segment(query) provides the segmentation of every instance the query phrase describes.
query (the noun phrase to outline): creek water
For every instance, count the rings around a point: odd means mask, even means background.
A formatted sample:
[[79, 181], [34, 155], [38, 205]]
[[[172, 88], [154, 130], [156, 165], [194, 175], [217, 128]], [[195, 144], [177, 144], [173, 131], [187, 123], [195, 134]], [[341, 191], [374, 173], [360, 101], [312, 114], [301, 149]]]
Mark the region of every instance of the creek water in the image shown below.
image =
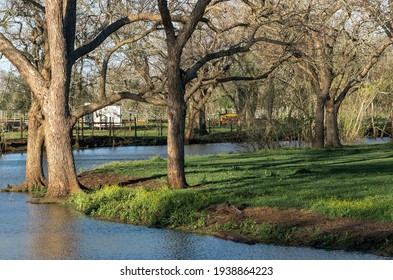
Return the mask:
[[[293, 260], [297, 259], [310, 260], [346, 260], [375, 260], [384, 258], [374, 255], [355, 252], [335, 251], [259, 244], [255, 245], [247, 245], [219, 239], [214, 237], [183, 233], [167, 230], [135, 226], [92, 219], [61, 205], [38, 205], [27, 203], [28, 195], [13, 193], [0, 193], [0, 259], [6, 260], [45, 259], [107, 260], [118, 259], [142, 260], [165, 259], [171, 260], [178, 259], [190, 260], [201, 259], [248, 259]], [[104, 148], [75, 151], [76, 164], [78, 169], [90, 169], [96, 165], [112, 161], [123, 161], [149, 158], [158, 155], [166, 158], [166, 146], [157, 146], [153, 147], [130, 147]], [[0, 189], [9, 184], [19, 184], [23, 182], [25, 169], [25, 154], [8, 154], [0, 156]], [[196, 154], [200, 155], [217, 153], [239, 151], [239, 146], [231, 144], [188, 145], [185, 152], [189, 155]]]

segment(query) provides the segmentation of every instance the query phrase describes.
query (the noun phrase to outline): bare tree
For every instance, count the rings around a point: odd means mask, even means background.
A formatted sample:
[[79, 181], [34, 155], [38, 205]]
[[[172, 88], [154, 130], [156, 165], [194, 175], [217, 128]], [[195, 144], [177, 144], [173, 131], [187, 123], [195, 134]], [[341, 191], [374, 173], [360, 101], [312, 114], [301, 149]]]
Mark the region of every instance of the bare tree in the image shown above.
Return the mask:
[[301, 47], [297, 47], [296, 54], [302, 62], [301, 66], [304, 72], [307, 73], [316, 95], [315, 126], [313, 146], [318, 148], [325, 147], [340, 147], [341, 143], [339, 135], [338, 117], [339, 109], [347, 94], [353, 92], [367, 75], [370, 70], [378, 61], [380, 56], [392, 43], [390, 39], [379, 42], [377, 46], [370, 43], [376, 38], [372, 36], [376, 30], [376, 25], [368, 23], [365, 14], [353, 9], [347, 1], [332, 2], [328, 1], [307, 1], [307, 8], [299, 19], [300, 32], [304, 34]]
[[[286, 47], [290, 44], [270, 37], [260, 29], [267, 24], [267, 19], [269, 15], [274, 14], [275, 9], [279, 9], [280, 5], [273, 1], [268, 3], [264, 2], [242, 1], [236, 2], [199, 0], [190, 9], [188, 20], [180, 27], [174, 25], [170, 8], [167, 1], [158, 0], [158, 6], [161, 14], [166, 35], [166, 46], [167, 50], [166, 69], [168, 95], [167, 100], [168, 132], [168, 186], [176, 188], [182, 188], [187, 187], [184, 169], [184, 138], [186, 107], [185, 99], [186, 87], [189, 83], [198, 77], [198, 71], [201, 69], [209, 62], [241, 53], [249, 52], [254, 45], [259, 42], [268, 42]], [[182, 70], [182, 54], [187, 44], [198, 26], [198, 22], [206, 22], [209, 27], [215, 32], [238, 32], [237, 42], [235, 37], [226, 48], [214, 51], [207, 54], [194, 63], [188, 66], [186, 70]], [[238, 9], [241, 4], [246, 5], [252, 15], [248, 21], [243, 18], [240, 22], [225, 26], [225, 20], [219, 17], [214, 19], [208, 17], [209, 13], [215, 10], [223, 11], [227, 9]], [[216, 22], [221, 27], [215, 27]]]

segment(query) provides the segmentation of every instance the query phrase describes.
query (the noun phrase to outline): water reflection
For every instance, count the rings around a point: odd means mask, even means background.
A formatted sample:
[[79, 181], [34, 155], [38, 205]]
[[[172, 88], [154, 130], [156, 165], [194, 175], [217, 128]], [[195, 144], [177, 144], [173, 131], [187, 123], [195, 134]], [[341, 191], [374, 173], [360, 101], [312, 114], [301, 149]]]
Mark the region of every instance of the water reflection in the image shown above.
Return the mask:
[[35, 207], [28, 207], [29, 211], [28, 215], [34, 219], [34, 223], [31, 225], [34, 233], [28, 235], [28, 243], [29, 251], [31, 255], [31, 259], [73, 259], [77, 258], [77, 249], [80, 242], [78, 234], [74, 233], [79, 231], [75, 227], [77, 224], [75, 220], [75, 215], [71, 213], [71, 210], [66, 207], [55, 205], [48, 205], [44, 206], [40, 205], [36, 205]]
[[[165, 249], [166, 250], [172, 254], [167, 256], [170, 259], [174, 259], [181, 260], [188, 259], [190, 256], [197, 255], [197, 251], [195, 247], [195, 244], [190, 240], [189, 236], [175, 232], [170, 233], [172, 234], [167, 234]], [[184, 248], [188, 248], [185, 251]]]

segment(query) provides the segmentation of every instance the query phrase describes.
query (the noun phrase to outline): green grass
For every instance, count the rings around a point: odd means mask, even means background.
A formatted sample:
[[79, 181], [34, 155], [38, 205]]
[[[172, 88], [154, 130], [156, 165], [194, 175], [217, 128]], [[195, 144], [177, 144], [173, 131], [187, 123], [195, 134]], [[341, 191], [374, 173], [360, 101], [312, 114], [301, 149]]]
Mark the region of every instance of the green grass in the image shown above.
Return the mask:
[[[388, 221], [393, 221], [393, 146], [389, 144], [377, 145], [348, 146], [342, 149], [316, 150], [311, 149], [301, 150], [290, 149], [268, 150], [250, 153], [233, 153], [208, 156], [195, 156], [186, 158], [186, 172], [188, 182], [192, 185], [203, 184], [204, 188], [180, 190], [171, 190], [166, 188], [158, 190], [141, 189], [135, 190], [124, 190], [120, 188], [107, 188], [73, 200], [84, 200], [80, 209], [88, 214], [105, 215], [112, 211], [109, 216], [144, 224], [172, 226], [181, 224], [200, 223], [203, 218], [203, 211], [210, 205], [220, 203], [229, 203], [241, 208], [248, 207], [270, 207], [307, 209], [324, 215], [361, 218]], [[111, 163], [98, 168], [118, 174], [160, 179], [165, 185], [166, 177], [166, 160], [158, 157], [146, 161], [122, 162]]]
[[136, 224], [152, 226], [157, 226], [174, 227], [193, 224], [194, 225], [203, 224], [204, 216], [201, 214], [206, 206], [210, 203], [211, 199], [210, 195], [196, 192], [192, 190], [185, 190], [177, 191], [166, 188], [155, 190], [151, 190], [147, 188], [133, 189], [122, 188], [115, 186], [107, 186], [91, 194], [81, 194], [72, 196], [69, 201], [78, 210], [86, 214], [100, 217], [113, 218]]

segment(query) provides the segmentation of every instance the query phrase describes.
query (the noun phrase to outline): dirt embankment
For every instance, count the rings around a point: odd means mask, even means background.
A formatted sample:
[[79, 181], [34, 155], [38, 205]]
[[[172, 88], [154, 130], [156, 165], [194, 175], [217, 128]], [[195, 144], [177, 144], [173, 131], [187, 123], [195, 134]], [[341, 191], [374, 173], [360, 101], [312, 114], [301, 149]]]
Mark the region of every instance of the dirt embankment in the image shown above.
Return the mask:
[[157, 187], [157, 188], [162, 186], [162, 182], [155, 179], [138, 178], [130, 176], [123, 176], [111, 173], [106, 173], [99, 170], [91, 170], [93, 171], [88, 171], [81, 174], [77, 177], [82, 185], [89, 189], [93, 189], [98, 188], [105, 186], [112, 185], [118, 185], [124, 187], [134, 188], [141, 187], [148, 185], [153, 187]]
[[[296, 246], [306, 246], [318, 248], [351, 250], [368, 252], [385, 256], [393, 256], [393, 223], [347, 218], [337, 218], [322, 216], [308, 210], [268, 208], [253, 208], [249, 207], [241, 209], [229, 204], [211, 205], [207, 210], [207, 217], [204, 229], [198, 229], [198, 233], [210, 234], [224, 239], [251, 244], [258, 243], [269, 243]], [[108, 185], [117, 185], [134, 188], [146, 185], [160, 187], [163, 183], [154, 179], [147, 180], [142, 178], [128, 177], [112, 174], [103, 173], [99, 171], [89, 171], [80, 175], [80, 182], [90, 188]]]
[[[246, 208], [241, 210], [232, 205], [224, 205], [223, 204], [210, 206], [208, 210], [207, 228], [211, 229], [213, 235], [218, 237], [235, 241], [248, 243], [252, 244], [261, 242], [295, 246], [308, 246], [317, 248], [334, 249], [339, 249], [368, 252], [379, 255], [386, 256], [393, 256], [393, 223], [347, 218], [328, 217], [316, 214], [310, 211], [294, 209], [262, 208]], [[250, 230], [242, 230], [240, 225], [245, 223], [256, 228], [259, 226], [266, 229], [258, 236]], [[239, 229], [231, 230], [215, 230], [218, 225], [224, 225], [231, 224], [239, 225]]]

